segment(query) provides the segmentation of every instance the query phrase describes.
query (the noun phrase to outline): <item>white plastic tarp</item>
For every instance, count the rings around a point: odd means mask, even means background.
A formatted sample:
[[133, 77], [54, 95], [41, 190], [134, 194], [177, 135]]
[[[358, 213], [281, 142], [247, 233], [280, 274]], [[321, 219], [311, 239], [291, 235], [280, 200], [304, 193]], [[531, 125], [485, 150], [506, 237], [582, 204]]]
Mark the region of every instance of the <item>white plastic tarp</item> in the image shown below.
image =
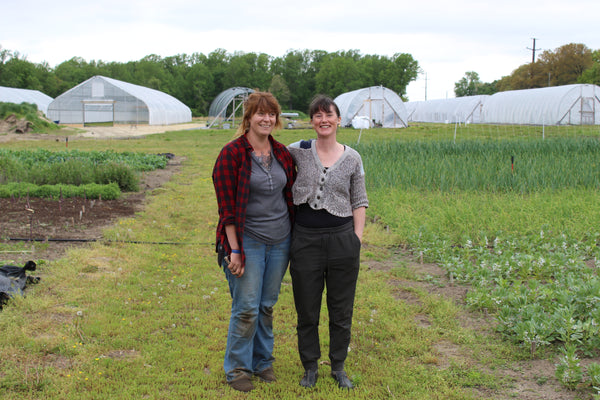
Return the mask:
[[355, 129], [369, 129], [370, 127], [370, 121], [368, 117], [364, 116], [358, 116], [352, 119], [352, 127]]
[[562, 86], [501, 92], [492, 95], [485, 102], [482, 117], [483, 122], [493, 124], [520, 124], [543, 125], [600, 125], [600, 86], [588, 84], [575, 84]]
[[35, 104], [39, 110], [46, 114], [48, 109], [49, 104], [54, 100], [49, 96], [37, 90], [4, 87], [0, 86], [0, 102], [20, 104], [24, 102], [28, 103]]
[[470, 96], [454, 98], [410, 102], [406, 103], [409, 121], [419, 122], [440, 123], [480, 123], [483, 109], [485, 101], [491, 96], [487, 95], [478, 95], [476, 96]]
[[342, 120], [341, 125], [345, 127], [351, 126], [353, 119], [358, 116], [367, 118], [374, 125], [389, 128], [400, 128], [407, 127], [407, 112], [401, 98], [393, 91], [382, 86], [374, 86], [345, 93], [338, 96], [334, 100], [340, 110]]

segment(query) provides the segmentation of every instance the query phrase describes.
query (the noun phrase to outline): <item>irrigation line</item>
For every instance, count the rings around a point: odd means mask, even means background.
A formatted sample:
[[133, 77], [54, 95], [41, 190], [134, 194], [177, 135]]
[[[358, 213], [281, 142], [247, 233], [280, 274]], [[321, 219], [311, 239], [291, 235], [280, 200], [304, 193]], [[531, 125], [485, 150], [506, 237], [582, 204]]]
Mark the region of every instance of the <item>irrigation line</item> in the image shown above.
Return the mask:
[[14, 241], [37, 242], [75, 242], [86, 243], [90, 242], [113, 243], [139, 244], [162, 245], [214, 245], [214, 243], [183, 242], [166, 242], [146, 241], [124, 240], [89, 239], [62, 238], [13, 238], [9, 237], [2, 240]]

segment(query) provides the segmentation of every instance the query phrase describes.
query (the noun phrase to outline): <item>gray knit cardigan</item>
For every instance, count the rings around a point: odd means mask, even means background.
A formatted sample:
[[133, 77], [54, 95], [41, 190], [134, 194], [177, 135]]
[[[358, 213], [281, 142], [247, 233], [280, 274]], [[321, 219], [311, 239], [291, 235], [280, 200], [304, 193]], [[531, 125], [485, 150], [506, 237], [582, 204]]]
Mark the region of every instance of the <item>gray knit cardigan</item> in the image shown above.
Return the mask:
[[351, 217], [354, 209], [362, 207], [368, 207], [368, 200], [365, 185], [365, 175], [360, 154], [349, 146], [345, 146], [345, 151], [335, 164], [328, 168], [324, 168], [317, 154], [315, 142], [311, 141], [311, 148], [301, 148], [301, 142], [292, 143], [288, 147], [297, 167], [298, 174], [292, 189], [294, 205], [299, 205], [307, 202], [314, 210], [324, 209], [333, 215], [340, 217]]

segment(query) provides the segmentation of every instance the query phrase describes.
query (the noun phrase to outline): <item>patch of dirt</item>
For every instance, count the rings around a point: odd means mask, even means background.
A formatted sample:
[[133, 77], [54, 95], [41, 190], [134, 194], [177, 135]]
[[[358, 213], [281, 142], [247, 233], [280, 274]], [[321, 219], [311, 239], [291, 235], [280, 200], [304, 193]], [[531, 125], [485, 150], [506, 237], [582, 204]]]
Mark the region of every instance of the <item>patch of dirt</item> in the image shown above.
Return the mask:
[[[562, 386], [555, 377], [555, 366], [553, 360], [535, 359], [519, 362], [492, 370], [482, 365], [477, 366], [480, 370], [500, 377], [506, 382], [505, 386], [494, 390], [485, 388], [473, 388], [475, 398], [501, 400], [517, 399], [524, 400], [570, 400], [591, 398], [589, 390], [569, 390]], [[396, 299], [414, 305], [422, 304], [416, 289], [451, 300], [460, 306], [464, 306], [469, 287], [457, 284], [449, 278], [445, 271], [438, 264], [425, 263], [402, 249], [397, 249], [386, 261], [366, 261], [365, 263], [369, 269], [388, 271], [399, 267], [406, 268], [406, 274], [412, 279], [391, 278], [389, 284], [395, 288], [393, 293]], [[447, 340], [443, 340], [433, 345], [438, 353], [437, 368], [444, 369], [454, 365], [474, 366], [476, 358], [468, 347]], [[484, 313], [469, 312], [465, 307], [457, 316], [460, 326], [487, 335], [496, 335], [494, 329], [496, 322], [492, 315]], [[414, 323], [421, 328], [429, 328], [432, 324], [427, 314], [416, 314]], [[596, 359], [582, 360], [582, 366], [593, 362], [600, 362]]]
[[164, 133], [170, 131], [176, 131], [206, 128], [206, 122], [197, 121], [183, 124], [167, 125], [125, 125], [103, 126], [61, 125], [61, 131], [50, 134], [28, 133], [15, 133], [14, 131], [0, 128], [0, 143], [16, 140], [27, 140], [31, 141], [40, 140], [47, 140], [66, 141], [67, 136], [69, 141], [78, 140], [103, 139], [130, 139], [153, 134]]
[[10, 260], [19, 266], [28, 260], [54, 260], [63, 256], [69, 247], [86, 245], [90, 242], [101, 239], [103, 230], [114, 223], [117, 219], [130, 217], [144, 208], [146, 193], [164, 184], [179, 170], [183, 158], [176, 156], [169, 160], [166, 168], [144, 173], [140, 182], [140, 191], [135, 193], [125, 193], [121, 199], [113, 200], [95, 200], [80, 198], [65, 198], [60, 201], [36, 198], [28, 198], [0, 199], [0, 242], [21, 243], [31, 249], [26, 252], [11, 253], [0, 253], [3, 259]]
[[29, 132], [33, 127], [33, 123], [25, 119], [18, 119], [15, 114], [9, 114], [4, 120], [0, 120], [0, 133], [11, 132], [20, 134]]

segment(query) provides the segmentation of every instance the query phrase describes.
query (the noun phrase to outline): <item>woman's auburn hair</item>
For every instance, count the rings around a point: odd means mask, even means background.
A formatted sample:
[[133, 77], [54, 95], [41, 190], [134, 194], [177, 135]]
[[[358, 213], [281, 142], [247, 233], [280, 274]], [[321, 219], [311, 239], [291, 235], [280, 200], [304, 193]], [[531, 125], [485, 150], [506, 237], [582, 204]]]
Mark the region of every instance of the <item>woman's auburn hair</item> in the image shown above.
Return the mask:
[[282, 128], [282, 123], [280, 118], [281, 108], [276, 98], [270, 92], [261, 92], [257, 91], [250, 94], [244, 102], [244, 112], [242, 122], [238, 127], [235, 137], [239, 137], [248, 132], [250, 125], [250, 120], [252, 116], [258, 112], [263, 112], [268, 113], [273, 112], [276, 116], [276, 120], [274, 130]]

